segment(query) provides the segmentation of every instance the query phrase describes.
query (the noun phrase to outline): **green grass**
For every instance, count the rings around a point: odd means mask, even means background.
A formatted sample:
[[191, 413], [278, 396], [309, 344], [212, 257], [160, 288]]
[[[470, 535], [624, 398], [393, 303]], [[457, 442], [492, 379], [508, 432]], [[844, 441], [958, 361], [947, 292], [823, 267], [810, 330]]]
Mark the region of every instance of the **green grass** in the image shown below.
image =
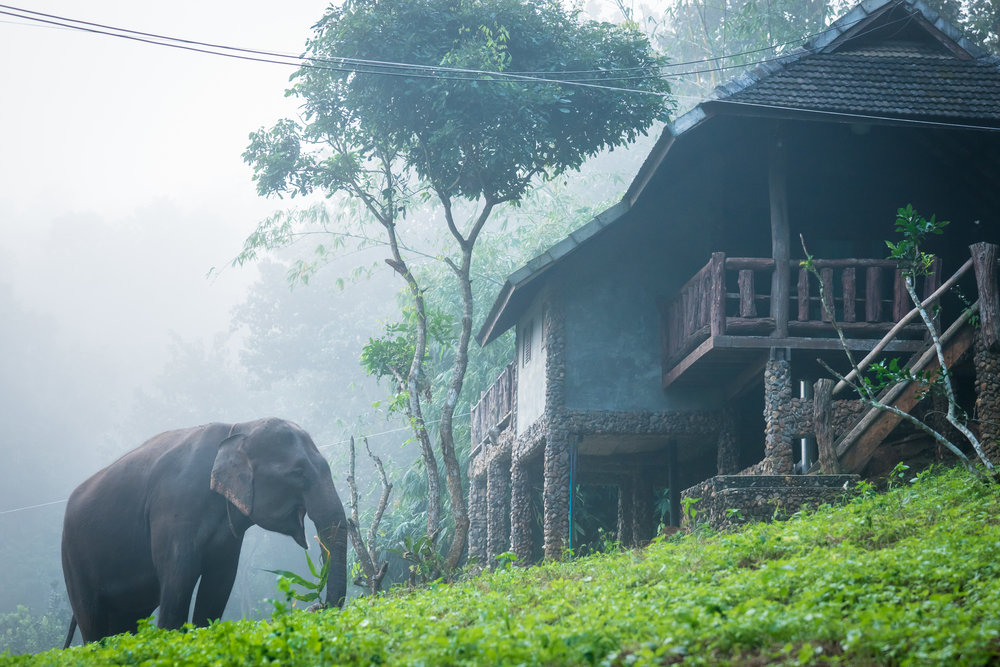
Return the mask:
[[344, 611], [313, 614], [293, 612], [266, 622], [228, 622], [176, 633], [147, 629], [87, 646], [29, 656], [0, 656], [0, 665], [43, 664], [243, 665], [254, 664], [559, 665], [719, 664], [972, 665], [1000, 664], [1000, 488], [976, 481], [958, 469], [922, 476], [885, 494], [857, 498], [845, 506], [802, 513], [783, 523], [751, 526], [737, 533], [721, 534], [703, 530], [655, 543], [648, 548], [539, 566], [498, 571], [453, 584], [353, 601]]

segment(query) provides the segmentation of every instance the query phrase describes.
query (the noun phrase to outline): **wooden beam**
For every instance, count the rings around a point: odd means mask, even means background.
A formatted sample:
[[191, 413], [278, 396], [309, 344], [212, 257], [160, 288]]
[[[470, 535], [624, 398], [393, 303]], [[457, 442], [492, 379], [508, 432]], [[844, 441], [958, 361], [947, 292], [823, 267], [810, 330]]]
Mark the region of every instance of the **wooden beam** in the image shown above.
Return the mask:
[[843, 270], [841, 278], [842, 288], [843, 321], [846, 323], [854, 323], [856, 320], [856, 272], [855, 267], [848, 267]]
[[866, 272], [865, 318], [867, 322], [877, 322], [882, 319], [881, 284], [882, 269], [878, 267], [867, 267]]
[[821, 378], [814, 384], [813, 415], [814, 429], [817, 445], [820, 468], [823, 474], [840, 474], [840, 465], [836, 455], [832, 423], [833, 410], [832, 393], [834, 381], [828, 378]]
[[725, 254], [721, 252], [712, 253], [710, 264], [710, 290], [705, 290], [710, 300], [709, 307], [709, 323], [712, 336], [723, 335], [726, 331], [726, 323], [725, 300], [726, 296], [725, 281]]
[[981, 333], [983, 342], [986, 348], [996, 352], [1000, 346], [1000, 294], [998, 294], [996, 269], [999, 246], [988, 243], [978, 243], [970, 246], [979, 296]]
[[774, 337], [783, 338], [788, 336], [789, 284], [790, 239], [788, 211], [786, 149], [780, 123], [771, 142], [768, 174], [772, 251], [775, 269], [772, 275], [771, 294], [771, 314], [776, 324]]
[[747, 269], [739, 270], [738, 276], [739, 294], [739, 306], [740, 317], [757, 317], [757, 312], [755, 302], [755, 298], [754, 271]]
[[679, 527], [681, 522], [680, 503], [680, 491], [679, 484], [677, 452], [676, 441], [671, 440], [668, 444], [667, 454], [668, 456], [668, 486], [670, 513], [670, 526]]

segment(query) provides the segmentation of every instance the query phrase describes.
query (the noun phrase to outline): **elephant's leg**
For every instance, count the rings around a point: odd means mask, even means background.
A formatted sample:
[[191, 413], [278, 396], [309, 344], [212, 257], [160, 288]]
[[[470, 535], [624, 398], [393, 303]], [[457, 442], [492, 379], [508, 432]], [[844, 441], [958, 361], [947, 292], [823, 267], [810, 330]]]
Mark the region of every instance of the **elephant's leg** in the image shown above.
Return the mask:
[[205, 626], [211, 621], [221, 618], [232, 590], [237, 571], [241, 545], [240, 541], [207, 557], [204, 563], [193, 615], [192, 622], [198, 626]]
[[193, 554], [173, 550], [175, 557], [168, 562], [166, 558], [161, 558], [157, 565], [160, 582], [159, 609], [158, 627], [166, 629], [178, 629], [187, 622], [192, 595], [200, 573]]
[[107, 623], [106, 636], [120, 634], [125, 632], [136, 633], [138, 626], [138, 621], [151, 615], [155, 608], [146, 608], [146, 609], [115, 612], [109, 613], [107, 617]]

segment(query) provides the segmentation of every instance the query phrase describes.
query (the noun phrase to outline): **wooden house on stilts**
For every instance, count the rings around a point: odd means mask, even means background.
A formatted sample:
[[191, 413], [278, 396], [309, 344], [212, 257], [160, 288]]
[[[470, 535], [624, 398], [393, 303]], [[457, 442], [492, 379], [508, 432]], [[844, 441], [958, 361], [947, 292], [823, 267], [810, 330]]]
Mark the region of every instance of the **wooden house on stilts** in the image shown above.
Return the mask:
[[[510, 550], [523, 562], [560, 555], [568, 547], [580, 489], [602, 489], [617, 499], [617, 517], [609, 528], [623, 544], [640, 544], [652, 538], [665, 505], [664, 524], [680, 524], [683, 493], [698, 502], [702, 517], [724, 524], [728, 508], [746, 518], [796, 510], [799, 504], [840, 498], [847, 475], [877, 475], [880, 466], [929, 452], [927, 442], [833, 386], [817, 359], [846, 374], [844, 352], [818, 297], [817, 282], [800, 268], [803, 238], [856, 356], [899, 357], [930, 369], [922, 324], [900, 322], [912, 309], [895, 264], [885, 259], [897, 209], [910, 203], [922, 214], [952, 221], [945, 234], [926, 247], [940, 258], [935, 271], [918, 286], [923, 297], [934, 297], [961, 400], [992, 447], [1000, 437], [1000, 383], [995, 335], [987, 303], [979, 329], [961, 315], [970, 302], [996, 300], [996, 242], [1000, 232], [1000, 60], [975, 47], [919, 0], [866, 0], [805, 46], [738, 77], [666, 128], [621, 201], [510, 276], [477, 336], [484, 346], [512, 327], [516, 332], [516, 358], [473, 410], [469, 550], [484, 562]], [[934, 411], [932, 398], [920, 402], [912, 387], [898, 386], [888, 400], [905, 410]]]

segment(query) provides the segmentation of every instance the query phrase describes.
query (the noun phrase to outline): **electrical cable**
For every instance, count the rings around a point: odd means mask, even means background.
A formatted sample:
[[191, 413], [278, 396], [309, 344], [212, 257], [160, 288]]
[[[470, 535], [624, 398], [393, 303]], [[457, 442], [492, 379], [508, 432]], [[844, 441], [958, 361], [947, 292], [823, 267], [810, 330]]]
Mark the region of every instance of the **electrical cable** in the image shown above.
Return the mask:
[[[592, 82], [633, 81], [683, 77], [748, 67], [766, 62], [780, 61], [795, 54], [781, 54], [753, 62], [680, 72], [623, 76], [609, 76], [618, 72], [649, 71], [650, 66], [599, 70], [573, 70], [553, 72], [502, 72], [340, 57], [329, 58], [294, 56], [278, 52], [244, 48], [172, 37], [160, 34], [133, 30], [0, 4], [0, 14], [53, 26], [196, 52], [244, 60], [312, 69], [449, 80], [466, 80], [482, 82], [518, 81], [586, 87], [623, 92], [664, 96], [668, 94], [652, 91], [597, 84]], [[772, 50], [791, 44], [798, 43], [833, 30], [848, 27], [856, 22], [831, 27], [819, 32], [806, 35], [799, 39], [737, 53], [662, 65], [655, 68], [670, 68], [718, 61]], [[555, 74], [562, 76], [570, 74], [600, 74], [600, 77], [568, 79], [550, 77]], [[469, 76], [445, 76], [442, 72]], [[899, 22], [910, 18], [904, 17], [893, 22]]]

